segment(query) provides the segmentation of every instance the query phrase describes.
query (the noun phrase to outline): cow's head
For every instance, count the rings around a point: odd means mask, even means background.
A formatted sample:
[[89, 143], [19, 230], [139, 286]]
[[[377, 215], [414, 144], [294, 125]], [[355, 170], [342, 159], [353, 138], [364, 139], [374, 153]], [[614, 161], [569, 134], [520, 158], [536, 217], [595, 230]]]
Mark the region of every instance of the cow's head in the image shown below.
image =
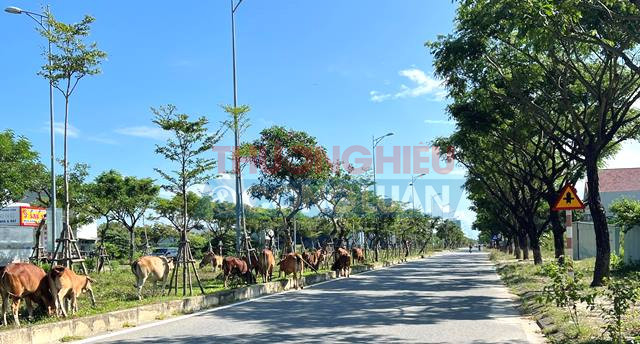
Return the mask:
[[214, 258], [215, 260], [215, 254], [212, 252], [209, 252], [205, 253], [199, 265], [200, 268], [202, 268], [211, 263], [211, 264], [215, 265]]

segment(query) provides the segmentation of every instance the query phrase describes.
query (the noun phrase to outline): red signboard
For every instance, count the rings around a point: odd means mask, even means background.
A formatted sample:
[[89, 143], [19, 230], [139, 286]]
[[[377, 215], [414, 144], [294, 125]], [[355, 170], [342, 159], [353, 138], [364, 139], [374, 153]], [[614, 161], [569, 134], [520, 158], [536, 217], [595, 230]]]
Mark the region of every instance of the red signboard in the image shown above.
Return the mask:
[[46, 215], [46, 209], [42, 208], [32, 207], [28, 207], [24, 206], [20, 208], [20, 220], [19, 225], [22, 226], [37, 227], [41, 221]]

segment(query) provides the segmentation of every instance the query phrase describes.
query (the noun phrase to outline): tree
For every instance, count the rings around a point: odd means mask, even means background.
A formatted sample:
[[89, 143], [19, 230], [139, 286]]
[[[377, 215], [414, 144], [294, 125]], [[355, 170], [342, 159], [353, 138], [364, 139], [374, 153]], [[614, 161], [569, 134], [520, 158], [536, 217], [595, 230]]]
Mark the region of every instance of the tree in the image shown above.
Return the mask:
[[342, 163], [336, 163], [328, 174], [327, 178], [317, 185], [315, 190], [312, 193], [312, 202], [318, 209], [321, 216], [329, 220], [333, 226], [333, 230], [330, 234], [331, 239], [337, 236], [340, 245], [346, 240], [345, 226], [345, 220], [347, 216], [351, 214], [350, 198], [359, 192], [363, 183], [362, 179], [355, 178], [351, 174], [351, 166], [347, 169], [343, 168]]
[[158, 218], [163, 218], [169, 221], [172, 226], [180, 233], [185, 227], [187, 232], [190, 232], [192, 229], [199, 228], [202, 222], [200, 213], [201, 200], [205, 198], [200, 198], [195, 192], [187, 192], [187, 205], [186, 207], [187, 211], [186, 228], [183, 218], [185, 208], [183, 203], [185, 199], [180, 195], [175, 195], [169, 199], [161, 198], [157, 199], [154, 209], [158, 216]]
[[192, 294], [191, 274], [186, 264], [190, 263], [201, 290], [204, 293], [193, 259], [187, 234], [189, 227], [188, 188], [199, 183], [205, 182], [213, 177], [208, 173], [215, 167], [216, 163], [213, 159], [202, 157], [204, 153], [211, 150], [221, 137], [221, 128], [211, 135], [206, 127], [209, 121], [203, 116], [191, 122], [188, 114], [178, 114], [175, 106], [167, 105], [151, 109], [154, 115], [154, 123], [164, 130], [172, 134], [164, 146], [157, 145], [155, 152], [176, 165], [176, 169], [170, 172], [166, 172], [158, 168], [153, 169], [167, 182], [162, 187], [166, 190], [176, 195], [182, 199], [181, 205], [179, 229], [181, 237], [176, 264], [173, 271], [169, 291], [174, 288], [177, 295], [178, 281], [177, 270], [183, 266], [183, 295], [186, 295], [187, 281], [187, 272], [189, 277], [188, 283], [190, 294]]
[[27, 192], [32, 191], [36, 188], [39, 174], [45, 169], [39, 162], [38, 154], [33, 150], [30, 142], [25, 137], [16, 137], [13, 131], [9, 130], [0, 132], [0, 167], [0, 210], [11, 202], [16, 201], [25, 196]]
[[64, 144], [63, 172], [64, 178], [64, 212], [65, 226], [70, 226], [70, 205], [68, 168], [69, 164], [67, 143], [68, 139], [69, 113], [69, 100], [80, 80], [86, 76], [100, 73], [99, 65], [106, 57], [106, 53], [98, 49], [96, 43], [85, 44], [84, 39], [90, 34], [90, 25], [95, 19], [90, 16], [85, 16], [81, 22], [73, 24], [67, 24], [57, 21], [51, 12], [47, 11], [46, 18], [48, 29], [41, 29], [40, 33], [52, 43], [57, 50], [47, 54], [49, 63], [43, 66], [39, 74], [49, 80], [54, 87], [60, 91], [65, 99]]
[[626, 198], [616, 199], [611, 205], [610, 208], [614, 215], [614, 223], [615, 223], [621, 226], [623, 231], [626, 232], [635, 226], [640, 225], [640, 201]]
[[592, 286], [598, 286], [609, 273], [610, 248], [608, 227], [599, 193], [598, 164], [618, 143], [638, 135], [640, 115], [632, 106], [640, 97], [640, 76], [636, 53], [638, 44], [637, 5], [623, 1], [547, 1], [543, 0], [524, 2], [512, 0], [504, 1], [493, 0], [480, 3], [463, 1], [458, 11], [456, 34], [445, 38], [447, 45], [468, 52], [458, 62], [469, 60], [482, 60], [487, 68], [481, 69], [468, 69], [458, 63], [451, 66], [461, 75], [450, 82], [472, 86], [476, 75], [491, 70], [502, 77], [493, 90], [504, 100], [528, 111], [531, 124], [546, 134], [547, 139], [553, 141], [556, 148], [586, 169], [588, 190], [587, 200], [594, 223], [597, 251]]
[[311, 191], [327, 176], [330, 164], [325, 149], [319, 146], [316, 139], [305, 132], [292, 130], [277, 126], [262, 130], [259, 138], [253, 142], [251, 146], [245, 149], [245, 153], [253, 164], [259, 167], [258, 183], [250, 187], [249, 191], [252, 197], [268, 200], [274, 204], [282, 222], [281, 231], [286, 235], [287, 243], [287, 252], [292, 249], [291, 221], [300, 210], [310, 207], [313, 203]]
[[129, 261], [133, 262], [135, 251], [135, 230], [138, 223], [143, 217], [148, 209], [151, 208], [157, 197], [160, 188], [156, 186], [151, 178], [138, 178], [131, 176], [123, 176], [116, 171], [112, 170], [103, 174], [97, 178], [97, 182], [102, 188], [115, 193], [108, 196], [115, 198], [112, 211], [114, 219], [129, 231]]
[[[67, 175], [68, 184], [66, 189], [69, 195], [69, 226], [75, 230], [79, 226], [91, 223], [95, 218], [101, 216], [93, 211], [90, 204], [91, 192], [87, 179], [89, 175], [89, 165], [85, 163], [76, 163], [68, 170]], [[47, 169], [43, 167], [39, 174], [37, 186], [35, 190], [38, 205], [48, 208], [50, 207], [51, 190], [50, 185], [50, 175]], [[63, 185], [64, 175], [58, 175], [56, 185], [58, 186], [57, 195], [58, 199], [62, 199], [65, 192]]]

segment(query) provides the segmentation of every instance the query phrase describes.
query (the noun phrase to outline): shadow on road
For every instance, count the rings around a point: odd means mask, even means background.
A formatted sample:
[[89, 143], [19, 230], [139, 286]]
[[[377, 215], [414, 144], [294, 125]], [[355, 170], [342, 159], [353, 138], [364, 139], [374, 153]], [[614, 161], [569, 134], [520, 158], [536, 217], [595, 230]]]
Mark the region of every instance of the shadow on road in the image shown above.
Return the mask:
[[[406, 327], [411, 330], [440, 323], [462, 320], [475, 321], [519, 317], [512, 300], [495, 291], [495, 286], [500, 282], [485, 254], [453, 254], [413, 262], [326, 284], [300, 292], [284, 294], [198, 316], [198, 324], [215, 326], [222, 319], [229, 326], [240, 324], [252, 326], [252, 333], [240, 334], [178, 335], [170, 338], [150, 336], [130, 342], [199, 343], [212, 342], [233, 343], [259, 343], [292, 342], [316, 343], [325, 342], [364, 342], [407, 343], [407, 338], [398, 337], [397, 328]], [[473, 340], [472, 332], [468, 342], [482, 344], [496, 342]], [[424, 336], [420, 342], [439, 343]], [[501, 342], [518, 343], [527, 343], [516, 339]], [[396, 332], [384, 330], [393, 326]], [[442, 339], [442, 332], [433, 338]], [[501, 331], [499, 327], [487, 330]]]

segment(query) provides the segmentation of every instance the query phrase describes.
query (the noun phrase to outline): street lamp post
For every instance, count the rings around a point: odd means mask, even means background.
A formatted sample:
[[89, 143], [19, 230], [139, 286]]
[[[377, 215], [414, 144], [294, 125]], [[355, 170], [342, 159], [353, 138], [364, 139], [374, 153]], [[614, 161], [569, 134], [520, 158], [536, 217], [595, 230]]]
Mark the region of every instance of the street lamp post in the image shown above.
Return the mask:
[[[376, 170], [375, 153], [375, 149], [380, 142], [386, 137], [394, 135], [394, 132], [390, 132], [386, 134], [377, 138], [373, 134], [372, 139], [372, 151], [373, 173], [373, 196], [375, 200], [376, 198], [377, 191], [376, 188]], [[377, 218], [376, 216], [376, 228], [378, 229], [379, 225], [379, 221], [378, 223]], [[389, 242], [389, 238], [387, 238], [387, 252], [388, 250]], [[377, 254], [377, 250], [376, 252], [376, 262], [378, 258]]]
[[415, 180], [421, 177], [426, 175], [426, 173], [423, 173], [419, 175], [414, 177], [414, 176], [411, 177], [411, 181], [409, 185], [412, 187], [411, 202], [412, 200], [412, 210], [415, 211], [415, 207], [414, 196], [415, 190], [414, 186]]
[[[50, 231], [51, 231], [52, 245], [55, 249], [57, 218], [56, 210], [57, 208], [56, 203], [57, 197], [56, 192], [55, 161], [54, 111], [53, 98], [53, 81], [49, 77], [49, 99], [50, 121], [50, 158], [51, 180], [51, 187], [50, 206], [52, 211], [51, 218], [52, 225]], [[14, 6], [5, 7], [5, 12], [12, 14], [24, 14], [32, 19], [44, 30], [50, 33], [50, 26], [47, 22], [45, 27], [45, 19], [48, 19], [48, 12], [44, 14], [23, 10]], [[48, 37], [48, 56], [47, 54], [48, 65], [51, 66], [51, 41]]]
[[376, 192], [376, 174], [375, 149], [382, 140], [386, 137], [394, 135], [393, 131], [386, 134], [377, 138], [375, 136], [372, 136], [372, 153], [373, 161], [372, 159], [373, 165], [373, 188], [374, 196], [375, 198]]
[[[236, 214], [236, 251], [239, 255], [241, 248], [245, 225], [244, 218], [243, 193], [242, 181], [240, 164], [240, 160], [238, 154], [239, 141], [240, 141], [239, 125], [238, 121], [234, 118], [234, 139], [236, 151], [234, 152], [235, 172]], [[237, 91], [236, 62], [235, 27], [235, 12], [243, 1], [244, 0], [240, 0], [235, 4], [235, 0], [231, 0], [231, 12], [232, 58], [233, 90], [233, 104], [234, 108], [237, 108]]]

